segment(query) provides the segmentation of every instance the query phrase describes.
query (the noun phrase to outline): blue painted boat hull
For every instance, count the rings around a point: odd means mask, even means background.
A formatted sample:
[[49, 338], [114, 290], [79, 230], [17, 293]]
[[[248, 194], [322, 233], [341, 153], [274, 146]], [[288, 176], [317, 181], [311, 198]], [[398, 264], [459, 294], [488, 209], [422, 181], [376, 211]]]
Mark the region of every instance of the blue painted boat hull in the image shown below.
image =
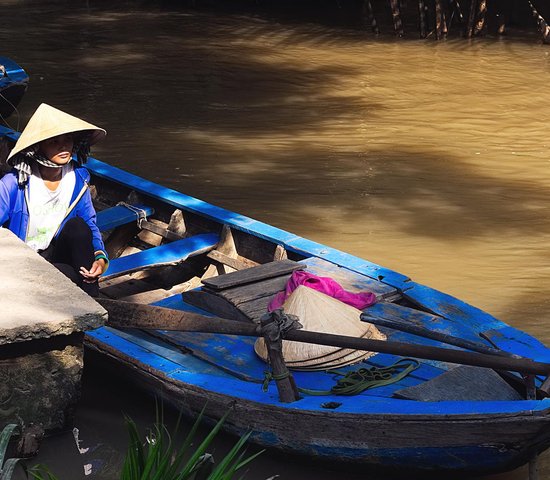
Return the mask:
[[[548, 448], [550, 401], [501, 402], [497, 405], [488, 405], [483, 402], [439, 402], [429, 403], [393, 401], [372, 395], [361, 395], [351, 401], [334, 396], [305, 397], [294, 404], [280, 404], [273, 384], [265, 394], [259, 384], [243, 392], [243, 382], [225, 376], [219, 372], [207, 372], [205, 366], [201, 368], [162, 350], [158, 345], [149, 345], [143, 340], [136, 344], [136, 338], [123, 338], [108, 327], [89, 333], [89, 345], [96, 351], [126, 365], [125, 375], [131, 375], [147, 389], [190, 415], [194, 415], [206, 405], [206, 415], [216, 420], [227, 411], [231, 412], [226, 424], [226, 430], [237, 435], [252, 431], [251, 441], [261, 446], [322, 461], [361, 465], [367, 469], [444, 471], [485, 473], [510, 470], [528, 461], [535, 452]], [[349, 403], [348, 408], [323, 411], [321, 405], [330, 402]], [[301, 376], [295, 374], [296, 383], [301, 384]]]
[[[393, 394], [399, 389], [424, 384], [457, 366], [442, 362], [423, 360], [419, 369], [398, 383], [367, 390], [358, 395], [344, 397], [332, 394], [318, 396], [305, 394], [297, 402], [281, 403], [273, 381], [263, 390], [264, 371], [269, 367], [254, 353], [253, 342], [249, 337], [179, 332], [120, 330], [104, 327], [87, 334], [86, 342], [91, 352], [119, 367], [152, 394], [162, 397], [191, 416], [205, 408], [208, 418], [217, 419], [230, 410], [225, 429], [236, 434], [252, 431], [251, 440], [262, 446], [323, 461], [342, 462], [373, 468], [431, 471], [435, 470], [493, 472], [515, 468], [550, 446], [550, 399], [417, 401], [398, 398]], [[329, 275], [357, 291], [371, 289], [381, 300], [370, 310], [378, 315], [393, 315], [428, 328], [478, 342], [488, 336], [498, 348], [542, 362], [550, 362], [550, 350], [536, 339], [453, 297], [416, 283], [404, 275], [386, 268], [164, 187], [92, 158], [88, 166], [98, 190], [105, 188], [119, 198], [137, 194], [141, 203], [148, 204], [160, 220], [169, 221], [171, 211], [179, 210], [208, 231], [209, 240], [223, 236], [223, 227], [229, 228], [241, 242], [249, 240], [262, 247], [282, 247], [290, 258], [302, 263], [313, 273]], [[326, 390], [335, 384], [334, 374], [321, 371], [296, 371], [292, 373], [298, 386], [309, 389]], [[186, 302], [178, 292], [154, 303], [162, 307], [212, 314]], [[439, 342], [402, 332], [387, 330], [388, 339], [441, 347]], [[388, 366], [401, 358], [387, 354], [377, 354], [365, 361], [366, 366]], [[125, 274], [123, 255], [117, 262], [116, 275]], [[16, 139], [17, 133], [0, 128], [0, 136]], [[193, 260], [208, 262], [207, 254], [202, 250]], [[260, 247], [248, 249], [252, 255], [260, 255]], [[197, 229], [197, 238], [207, 232]], [[105, 294], [112, 286], [103, 284]], [[537, 378], [536, 383], [539, 387], [544, 379]], [[343, 369], [355, 369], [356, 364]]]

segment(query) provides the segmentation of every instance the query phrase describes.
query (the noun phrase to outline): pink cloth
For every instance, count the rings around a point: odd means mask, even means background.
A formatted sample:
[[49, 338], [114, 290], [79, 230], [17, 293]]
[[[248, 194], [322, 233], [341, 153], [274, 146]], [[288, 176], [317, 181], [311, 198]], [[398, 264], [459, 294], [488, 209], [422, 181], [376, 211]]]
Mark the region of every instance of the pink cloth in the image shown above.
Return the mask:
[[355, 293], [344, 290], [336, 281], [328, 277], [320, 277], [302, 270], [298, 270], [293, 272], [286, 286], [285, 290], [277, 294], [268, 305], [268, 311], [270, 312], [282, 307], [288, 297], [298, 286], [303, 285], [323, 293], [361, 310], [375, 303], [376, 299], [375, 295], [370, 292], [365, 292]]

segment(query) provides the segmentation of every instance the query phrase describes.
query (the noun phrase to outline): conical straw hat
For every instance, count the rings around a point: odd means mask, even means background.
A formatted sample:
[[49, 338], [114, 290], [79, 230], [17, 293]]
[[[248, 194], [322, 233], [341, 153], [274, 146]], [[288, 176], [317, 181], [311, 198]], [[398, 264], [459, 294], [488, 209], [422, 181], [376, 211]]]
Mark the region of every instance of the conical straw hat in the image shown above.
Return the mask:
[[287, 363], [288, 368], [299, 370], [325, 370], [356, 363], [372, 355], [372, 352], [359, 351], [344, 349], [342, 349], [329, 356], [299, 362]]
[[[328, 365], [332, 368], [359, 362], [376, 354], [376, 352], [371, 352], [362, 350], [340, 349], [327, 355], [307, 360], [286, 362], [289, 367], [294, 368], [314, 367], [317, 369], [325, 369]], [[368, 330], [359, 338], [379, 340], [386, 340], [386, 336], [382, 333], [372, 324], [366, 322], [362, 322], [367, 326]]]
[[42, 103], [37, 109], [21, 134], [16, 144], [7, 159], [9, 161], [12, 157], [31, 146], [49, 138], [68, 133], [91, 130], [92, 134], [89, 141], [90, 146], [107, 136], [105, 130], [64, 112], [44, 103]]
[[324, 371], [338, 369], [350, 365], [355, 364], [369, 358], [371, 356], [375, 355], [375, 352], [361, 352], [357, 351], [354, 356], [347, 356], [337, 360], [333, 360], [327, 363], [322, 363], [310, 365], [305, 365], [299, 364], [296, 366], [292, 365], [287, 367], [293, 370], [306, 371]]
[[[308, 371], [333, 369], [357, 363], [367, 359], [376, 354], [376, 352], [365, 351], [361, 350], [344, 349], [340, 349], [332, 353], [324, 356], [302, 361], [290, 362], [286, 362], [288, 367], [292, 369]], [[379, 331], [373, 324], [366, 323], [369, 327], [368, 331], [360, 338], [382, 340], [386, 340], [386, 336]]]
[[[288, 298], [283, 306], [285, 313], [297, 315], [305, 330], [351, 336], [381, 339], [386, 339], [374, 326], [360, 320], [361, 311], [329, 296], [305, 286], [299, 286]], [[297, 368], [303, 365], [309, 367], [318, 363], [323, 364], [323, 368], [330, 368], [331, 362], [342, 363], [337, 360], [354, 358], [358, 361], [369, 355], [368, 351], [357, 353], [352, 350], [331, 346], [308, 344], [300, 342], [283, 341], [283, 357], [290, 368]], [[255, 343], [255, 351], [262, 359], [267, 360], [267, 350], [263, 338], [259, 338]]]

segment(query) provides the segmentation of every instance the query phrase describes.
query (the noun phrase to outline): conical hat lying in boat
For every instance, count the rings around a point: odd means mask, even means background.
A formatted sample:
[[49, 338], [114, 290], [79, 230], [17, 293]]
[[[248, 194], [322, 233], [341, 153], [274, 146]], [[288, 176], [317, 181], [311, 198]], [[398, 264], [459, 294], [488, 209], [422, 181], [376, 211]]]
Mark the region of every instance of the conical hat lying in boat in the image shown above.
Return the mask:
[[[356, 363], [372, 355], [372, 352], [347, 349], [340, 349], [326, 356], [301, 361], [285, 362], [289, 368], [298, 369], [325, 369], [338, 367]], [[308, 344], [302, 344], [302, 347]]]
[[[374, 326], [360, 320], [361, 311], [329, 296], [305, 286], [299, 286], [288, 298], [283, 306], [284, 312], [298, 317], [305, 330], [350, 336], [385, 340], [385, 336]], [[289, 368], [297, 369], [303, 367], [309, 369], [313, 368], [326, 369], [357, 362], [372, 355], [371, 352], [356, 351], [337, 347], [288, 341], [283, 341], [283, 356]], [[268, 354], [263, 338], [259, 338], [255, 344], [255, 351], [263, 359], [267, 361]]]

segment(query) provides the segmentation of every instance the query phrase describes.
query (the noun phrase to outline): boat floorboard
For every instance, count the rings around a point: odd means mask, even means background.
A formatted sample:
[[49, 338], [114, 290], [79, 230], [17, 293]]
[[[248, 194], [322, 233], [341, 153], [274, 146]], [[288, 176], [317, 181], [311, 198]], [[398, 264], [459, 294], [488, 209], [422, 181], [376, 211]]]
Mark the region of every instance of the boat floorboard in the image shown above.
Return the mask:
[[[233, 336], [225, 335], [162, 331], [157, 333], [168, 342], [173, 343], [194, 352], [209, 364], [217, 365], [227, 372], [231, 372], [238, 377], [250, 376], [253, 382], [261, 383], [268, 365], [255, 354], [253, 346], [256, 339], [251, 337]], [[363, 395], [389, 397], [395, 390], [420, 383], [433, 378], [443, 373], [445, 369], [437, 366], [436, 362], [427, 361], [421, 363], [420, 367], [401, 381], [387, 387], [380, 387], [375, 390], [367, 390]], [[293, 371], [293, 374], [300, 387], [312, 389], [327, 390], [336, 384], [337, 377], [334, 373]], [[388, 366], [398, 361], [401, 357], [385, 354], [377, 354], [367, 361], [338, 369], [343, 372], [352, 371], [362, 367], [381, 366]], [[180, 295], [155, 303], [158, 306], [163, 306], [183, 310], [203, 313], [205, 311], [185, 303]]]

